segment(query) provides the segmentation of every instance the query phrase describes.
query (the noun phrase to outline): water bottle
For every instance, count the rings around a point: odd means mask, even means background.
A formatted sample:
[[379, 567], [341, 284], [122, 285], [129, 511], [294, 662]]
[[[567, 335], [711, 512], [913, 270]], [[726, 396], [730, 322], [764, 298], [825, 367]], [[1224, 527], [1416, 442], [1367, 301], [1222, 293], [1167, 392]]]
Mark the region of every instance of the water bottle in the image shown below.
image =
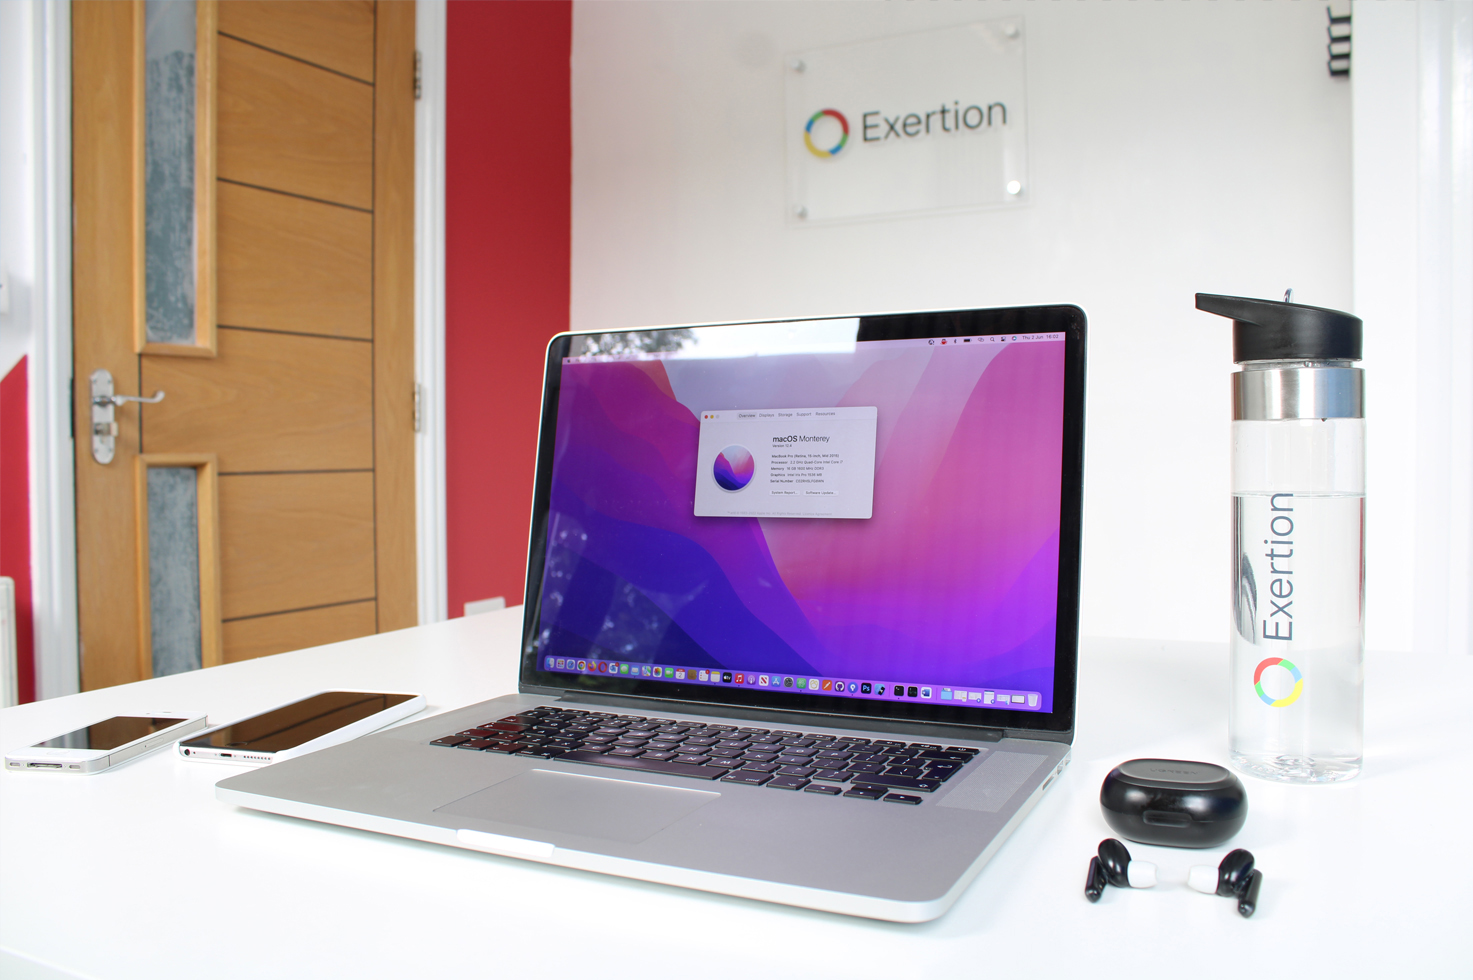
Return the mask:
[[1287, 292], [1285, 302], [1197, 293], [1196, 308], [1234, 320], [1234, 359], [1242, 368], [1232, 375], [1232, 607], [1229, 739], [1231, 765], [1248, 775], [1288, 782], [1326, 782], [1353, 778], [1360, 770], [1362, 755], [1364, 568], [1364, 426], [1362, 352], [1362, 321], [1348, 313], [1291, 303]]

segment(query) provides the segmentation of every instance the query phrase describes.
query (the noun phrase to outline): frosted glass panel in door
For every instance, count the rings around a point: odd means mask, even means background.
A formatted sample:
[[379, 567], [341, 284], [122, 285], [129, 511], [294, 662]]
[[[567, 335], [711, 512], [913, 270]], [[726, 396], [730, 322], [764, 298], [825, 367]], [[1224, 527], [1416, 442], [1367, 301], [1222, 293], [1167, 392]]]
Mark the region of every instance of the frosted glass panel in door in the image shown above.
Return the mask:
[[147, 469], [148, 577], [153, 677], [199, 669], [202, 664], [202, 649], [197, 469], [189, 466], [154, 466]]
[[195, 342], [197, 243], [195, 212], [196, 5], [194, 0], [145, 0], [145, 227], [146, 339], [151, 343], [191, 344]]

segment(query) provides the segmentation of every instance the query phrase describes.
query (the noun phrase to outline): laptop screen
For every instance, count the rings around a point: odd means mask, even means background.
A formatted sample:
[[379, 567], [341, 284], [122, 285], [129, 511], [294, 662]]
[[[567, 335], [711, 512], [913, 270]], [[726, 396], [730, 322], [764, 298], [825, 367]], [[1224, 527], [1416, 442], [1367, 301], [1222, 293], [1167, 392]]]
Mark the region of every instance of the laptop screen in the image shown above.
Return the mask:
[[551, 346], [523, 680], [542, 686], [1014, 728], [1058, 728], [1072, 713], [1078, 546], [1079, 425], [1068, 424], [1082, 386], [1082, 313], [1068, 307], [724, 325], [559, 337]]

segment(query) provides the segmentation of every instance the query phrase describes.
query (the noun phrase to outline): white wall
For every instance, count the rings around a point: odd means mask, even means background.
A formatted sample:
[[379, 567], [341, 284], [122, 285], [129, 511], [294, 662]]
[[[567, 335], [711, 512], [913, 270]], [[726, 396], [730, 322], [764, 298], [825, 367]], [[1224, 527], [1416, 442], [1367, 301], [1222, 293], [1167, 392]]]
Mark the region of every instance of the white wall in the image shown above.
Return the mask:
[[11, 302], [9, 315], [0, 312], [0, 378], [9, 372], [18, 360], [29, 352], [31, 333], [31, 285], [34, 280], [34, 213], [33, 209], [34, 117], [32, 3], [0, 3], [0, 269], [8, 271]]
[[[1325, 6], [1317, 3], [1126, 4], [588, 3], [575, 4], [573, 70], [574, 182], [571, 320], [574, 329], [773, 316], [1060, 302], [1083, 305], [1091, 319], [1082, 630], [1091, 635], [1224, 641], [1228, 607], [1228, 456], [1230, 323], [1194, 310], [1196, 290], [1277, 298], [1290, 286], [1299, 302], [1342, 309], [1352, 307], [1350, 87], [1325, 71]], [[817, 227], [789, 227], [784, 215], [783, 53], [1016, 13], [1026, 18], [1031, 200], [1028, 208]], [[1397, 631], [1381, 627], [1373, 591], [1370, 645], [1404, 646]], [[1372, 378], [1373, 406], [1395, 397]]]

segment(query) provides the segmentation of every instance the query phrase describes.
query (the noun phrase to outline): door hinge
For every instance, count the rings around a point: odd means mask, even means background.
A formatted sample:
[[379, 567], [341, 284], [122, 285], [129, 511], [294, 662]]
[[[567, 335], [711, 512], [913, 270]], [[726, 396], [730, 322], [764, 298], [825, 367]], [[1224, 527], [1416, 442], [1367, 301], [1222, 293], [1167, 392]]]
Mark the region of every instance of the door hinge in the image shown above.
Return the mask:
[[413, 85], [414, 99], [419, 101], [422, 97], [422, 56], [420, 51], [416, 50], [414, 54]]
[[417, 433], [421, 432], [422, 426], [422, 404], [423, 386], [419, 383], [415, 383], [413, 387], [413, 411], [412, 415], [413, 423], [413, 431]]

